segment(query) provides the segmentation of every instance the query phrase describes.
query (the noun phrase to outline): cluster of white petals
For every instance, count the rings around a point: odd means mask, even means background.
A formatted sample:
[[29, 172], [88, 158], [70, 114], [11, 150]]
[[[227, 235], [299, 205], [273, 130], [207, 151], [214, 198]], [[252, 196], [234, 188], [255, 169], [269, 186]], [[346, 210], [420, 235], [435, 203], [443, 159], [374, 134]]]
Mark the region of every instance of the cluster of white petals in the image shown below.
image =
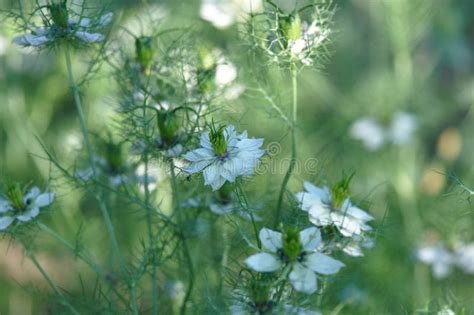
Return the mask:
[[341, 234], [347, 237], [351, 237], [358, 238], [365, 232], [373, 230], [367, 223], [375, 218], [363, 210], [353, 205], [349, 198], [345, 199], [341, 206], [334, 208], [330, 190], [326, 187], [320, 188], [315, 186], [309, 182], [305, 181], [304, 184], [305, 191], [296, 193], [296, 198], [302, 210], [308, 212], [310, 221], [317, 226], [326, 226], [333, 225], [337, 227]]
[[380, 148], [385, 143], [391, 143], [401, 145], [408, 143], [412, 140], [414, 134], [418, 127], [418, 121], [415, 115], [404, 112], [397, 112], [393, 118], [389, 126], [385, 128], [375, 119], [368, 117], [364, 117], [359, 119], [353, 123], [350, 129], [350, 133], [351, 137], [362, 142], [365, 147], [369, 150], [374, 151]]
[[188, 152], [182, 157], [191, 163], [184, 170], [189, 174], [197, 173], [202, 171], [203, 173], [205, 184], [211, 186], [213, 190], [219, 189], [226, 181], [233, 182], [240, 176], [252, 176], [258, 164], [265, 151], [261, 149], [263, 143], [263, 139], [248, 138], [246, 130], [239, 135], [236, 131], [234, 126], [230, 125], [223, 130], [224, 137], [227, 143], [227, 152], [222, 156], [216, 153], [210, 140], [209, 132], [202, 133], [200, 140], [200, 148]]
[[321, 46], [328, 38], [331, 29], [320, 26], [315, 20], [310, 25], [307, 21], [303, 21], [301, 27], [301, 37], [295, 40], [289, 40], [288, 47], [293, 57], [297, 58], [301, 62], [306, 65], [309, 66], [313, 64], [313, 58], [314, 50]]
[[426, 264], [431, 265], [434, 278], [441, 279], [448, 277], [452, 272], [456, 266], [468, 274], [474, 274], [474, 243], [468, 244], [460, 243], [456, 244], [452, 250], [442, 243], [438, 243], [430, 245], [424, 246], [417, 249], [416, 255], [418, 260]]
[[[66, 31], [68, 35], [72, 35], [76, 38], [84, 42], [91, 43], [99, 42], [104, 40], [105, 36], [101, 33], [97, 31], [111, 23], [114, 14], [109, 12], [101, 16], [99, 20], [94, 22], [90, 19], [86, 17], [74, 17], [69, 19]], [[13, 43], [21, 46], [30, 47], [28, 46], [36, 47], [48, 44], [53, 42], [60, 36], [64, 36], [56, 25], [53, 24], [50, 26], [35, 28], [28, 33], [18, 36], [13, 39]]]
[[16, 220], [23, 222], [29, 221], [36, 217], [40, 213], [40, 208], [48, 206], [54, 201], [55, 194], [47, 192], [42, 193], [38, 187], [33, 187], [23, 198], [24, 209], [16, 209], [14, 205], [6, 198], [0, 196], [0, 230], [5, 230], [11, 224]]
[[290, 266], [291, 270], [289, 274], [289, 279], [295, 290], [309, 294], [314, 293], [317, 289], [317, 278], [316, 274], [329, 275], [337, 273], [345, 264], [322, 253], [317, 250], [321, 243], [321, 235], [319, 229], [313, 227], [302, 230], [299, 234], [302, 250], [296, 261], [287, 261], [284, 256], [283, 239], [283, 234], [266, 228], [260, 230], [259, 237], [262, 244], [267, 248], [269, 252], [261, 252], [247, 258], [245, 262], [248, 267], [258, 272], [274, 272], [286, 265]]

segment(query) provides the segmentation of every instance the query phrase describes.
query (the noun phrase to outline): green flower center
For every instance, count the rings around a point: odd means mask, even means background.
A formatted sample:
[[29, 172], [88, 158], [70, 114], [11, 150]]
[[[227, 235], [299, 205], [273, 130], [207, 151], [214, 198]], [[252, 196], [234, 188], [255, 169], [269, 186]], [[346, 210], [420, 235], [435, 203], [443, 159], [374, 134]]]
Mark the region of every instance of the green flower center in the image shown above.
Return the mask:
[[287, 41], [292, 40], [296, 40], [300, 38], [302, 29], [301, 24], [301, 20], [298, 14], [296, 13], [297, 14], [292, 14], [284, 16], [280, 16], [279, 19], [279, 28], [282, 35]]
[[335, 209], [339, 209], [347, 198], [348, 198], [350, 194], [349, 190], [349, 186], [352, 179], [354, 175], [354, 173], [352, 173], [352, 174], [348, 176], [344, 175], [342, 179], [334, 185], [331, 189], [331, 202], [332, 202], [331, 206]]
[[226, 157], [228, 153], [227, 146], [227, 140], [224, 134], [224, 126], [222, 126], [218, 128], [212, 127], [210, 133], [210, 141], [216, 155], [222, 158]]
[[301, 243], [300, 236], [298, 230], [294, 228], [285, 228], [283, 235], [283, 253], [286, 258], [290, 262], [296, 262], [301, 255], [303, 251], [303, 247]]
[[6, 184], [6, 195], [12, 205], [15, 209], [16, 210], [21, 211], [26, 210], [27, 206], [24, 201], [24, 194], [19, 184], [10, 182]]
[[66, 5], [66, 1], [61, 2], [63, 3], [56, 3], [50, 4], [47, 6], [54, 24], [63, 29], [67, 29], [69, 21], [68, 12]]
[[136, 54], [136, 58], [142, 69], [145, 74], [148, 75], [150, 74], [151, 65], [155, 56], [156, 52], [154, 45], [154, 42], [152, 37], [143, 36], [136, 39], [135, 42]]

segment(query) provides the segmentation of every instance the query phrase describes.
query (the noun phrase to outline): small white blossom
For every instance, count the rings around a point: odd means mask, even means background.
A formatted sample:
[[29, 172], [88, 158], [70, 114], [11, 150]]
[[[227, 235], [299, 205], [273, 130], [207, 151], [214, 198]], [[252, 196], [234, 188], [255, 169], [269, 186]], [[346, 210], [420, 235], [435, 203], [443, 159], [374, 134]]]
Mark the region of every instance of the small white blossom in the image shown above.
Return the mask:
[[[344, 265], [343, 263], [315, 250], [321, 245], [321, 236], [320, 232], [317, 228], [313, 227], [304, 230], [296, 234], [284, 234], [265, 228], [261, 229], [259, 235], [260, 240], [269, 252], [262, 252], [251, 256], [245, 260], [247, 266], [257, 272], [273, 272], [279, 269], [283, 266], [288, 266], [292, 269], [289, 274], [289, 279], [295, 290], [309, 294], [314, 293], [317, 289], [317, 278], [316, 274], [329, 275], [337, 273]], [[288, 238], [294, 238], [289, 241], [293, 246], [285, 246], [283, 237], [287, 243]]]
[[221, 29], [225, 29], [233, 25], [238, 20], [244, 17], [246, 13], [261, 11], [262, 5], [262, 0], [203, 0], [201, 4], [200, 13], [201, 18], [211, 23], [215, 27]]
[[405, 112], [397, 112], [394, 116], [389, 126], [386, 128], [373, 118], [365, 117], [355, 121], [350, 128], [350, 136], [355, 139], [361, 141], [368, 150], [374, 151], [379, 149], [386, 143], [392, 143], [398, 145], [403, 145], [409, 143], [412, 139], [418, 127], [418, 121], [415, 115]]
[[250, 176], [254, 174], [255, 169], [264, 153], [264, 150], [260, 149], [263, 143], [263, 139], [252, 139], [248, 137], [246, 131], [239, 135], [236, 131], [234, 127], [230, 125], [222, 130], [219, 144], [215, 140], [211, 140], [209, 132], [205, 132], [201, 135], [200, 144], [200, 148], [187, 152], [183, 157], [192, 164], [184, 169], [187, 173], [194, 173], [203, 172], [204, 180], [206, 185], [210, 185], [214, 191], [220, 188], [227, 181], [233, 183], [238, 176]]
[[41, 193], [39, 187], [34, 187], [23, 197], [22, 204], [16, 204], [10, 200], [1, 196], [0, 197], [0, 230], [4, 230], [16, 220], [27, 222], [39, 215], [40, 208], [48, 206], [54, 201], [55, 194], [47, 192]]
[[322, 26], [318, 25], [317, 21], [314, 21], [310, 24], [304, 20], [301, 25], [301, 37], [295, 40], [289, 40], [288, 44], [288, 48], [293, 57], [300, 60], [304, 64], [308, 66], [313, 65], [313, 57], [314, 51], [324, 43], [327, 39], [330, 33], [330, 28], [323, 28]]
[[416, 255], [418, 260], [426, 264], [431, 264], [434, 277], [438, 279], [443, 279], [450, 275], [454, 267], [456, 260], [454, 254], [449, 250], [443, 244], [439, 243], [437, 244], [420, 247], [417, 251]]
[[57, 39], [66, 37], [71, 35], [84, 42], [93, 43], [103, 41], [106, 37], [101, 33], [95, 31], [105, 27], [111, 23], [114, 14], [110, 12], [101, 16], [98, 21], [92, 22], [88, 17], [70, 17], [65, 30], [51, 22], [51, 26], [35, 28], [28, 33], [18, 36], [13, 39], [13, 43], [22, 46], [26, 47], [30, 46], [37, 47], [53, 42]]
[[309, 182], [305, 181], [304, 186], [306, 191], [297, 193], [296, 198], [300, 203], [301, 210], [308, 212], [310, 221], [317, 226], [322, 226], [335, 225], [342, 234], [347, 237], [358, 236], [365, 232], [370, 231], [373, 229], [366, 223], [374, 219], [374, 218], [363, 210], [353, 205], [349, 199], [345, 197], [340, 205], [335, 205], [334, 194], [326, 187], [320, 188], [315, 186]]
[[459, 268], [460, 268], [465, 272], [470, 274], [474, 274], [474, 243], [466, 244], [461, 243], [457, 246], [455, 250], [456, 256], [456, 263]]
[[446, 305], [444, 308], [437, 312], [437, 315], [455, 315], [455, 312], [448, 307]]

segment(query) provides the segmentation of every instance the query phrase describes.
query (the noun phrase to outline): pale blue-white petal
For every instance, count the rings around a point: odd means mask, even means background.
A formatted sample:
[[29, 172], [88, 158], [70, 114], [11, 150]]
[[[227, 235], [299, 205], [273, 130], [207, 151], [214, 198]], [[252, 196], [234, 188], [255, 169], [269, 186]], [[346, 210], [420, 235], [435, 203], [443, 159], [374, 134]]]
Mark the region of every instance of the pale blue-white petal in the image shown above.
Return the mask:
[[216, 163], [209, 165], [203, 172], [204, 180], [206, 185], [211, 185], [211, 183], [217, 180], [220, 175], [222, 171], [222, 166], [219, 164], [221, 163]]
[[52, 40], [48, 37], [43, 35], [25, 34], [21, 36], [19, 36], [14, 38], [12, 42], [15, 44], [22, 46], [35, 46], [35, 47], [43, 45], [51, 41]]
[[319, 197], [324, 203], [329, 203], [330, 196], [329, 193], [328, 189], [325, 187], [322, 188], [318, 187], [307, 181], [304, 182], [304, 187], [307, 192], [314, 195], [315, 197]]
[[81, 40], [86, 42], [93, 43], [102, 41], [106, 38], [105, 37], [103, 34], [97, 33], [91, 33], [84, 31], [79, 30], [75, 32], [75, 36]]
[[282, 243], [282, 233], [271, 230], [267, 228], [262, 228], [259, 233], [259, 238], [263, 245], [269, 250], [274, 253], [276, 253], [278, 249], [282, 249], [283, 248]]
[[200, 148], [190, 151], [183, 155], [183, 158], [191, 162], [195, 162], [203, 160], [210, 160], [214, 159], [214, 155], [213, 151], [205, 148]]
[[271, 272], [275, 271], [280, 268], [281, 262], [276, 256], [268, 253], [259, 253], [249, 257], [245, 260], [245, 264], [250, 268], [258, 272]]
[[44, 193], [40, 195], [35, 199], [34, 204], [37, 207], [44, 207], [49, 205], [54, 201], [55, 195], [54, 193]]
[[294, 263], [292, 270], [289, 275], [289, 279], [295, 289], [296, 290], [307, 294], [311, 294], [317, 291], [317, 279], [315, 273], [311, 270], [305, 267], [299, 263]]
[[345, 266], [343, 263], [333, 258], [328, 256], [321, 253], [311, 253], [305, 257], [303, 264], [315, 272], [325, 275], [329, 275], [337, 273], [341, 268]]
[[302, 244], [305, 251], [312, 251], [316, 249], [321, 243], [321, 234], [319, 229], [314, 227], [312, 227], [304, 230], [300, 232], [300, 238], [301, 244]]
[[0, 213], [3, 213], [9, 211], [13, 209], [9, 201], [0, 197]]
[[309, 220], [314, 224], [318, 226], [325, 226], [330, 225], [332, 224], [331, 213], [331, 209], [326, 205], [320, 202], [315, 204], [310, 208], [308, 212], [309, 214]]
[[295, 194], [295, 196], [297, 200], [300, 204], [300, 208], [304, 211], [308, 211], [313, 205], [322, 203], [320, 197], [308, 192], [300, 192]]
[[209, 134], [208, 132], [204, 132], [201, 134], [200, 141], [200, 145], [205, 149], [210, 150], [208, 151], [213, 151], [213, 147], [211, 142], [210, 141]]
[[195, 162], [184, 168], [184, 171], [191, 174], [196, 173], [201, 171], [205, 168], [209, 166], [212, 162], [211, 160], [203, 160], [201, 161]]
[[343, 214], [335, 212], [330, 213], [331, 219], [334, 224], [343, 235], [347, 237], [350, 237], [354, 235], [360, 235], [361, 233], [361, 227], [363, 224], [362, 222], [350, 216], [347, 216]]
[[35, 217], [39, 214], [39, 208], [37, 207], [32, 207], [32, 208], [21, 215], [17, 215], [15, 218], [19, 220], [24, 222], [29, 221]]
[[224, 184], [226, 180], [222, 177], [220, 175], [217, 179], [210, 184], [213, 190], [214, 191], [215, 191], [221, 188]]
[[0, 230], [5, 230], [14, 220], [14, 218], [9, 216], [3, 216], [5, 217], [0, 217]]
[[374, 217], [373, 217], [363, 210], [355, 206], [351, 205], [347, 210], [347, 214], [352, 216], [358, 219], [366, 222], [369, 221], [374, 220]]
[[99, 26], [104, 27], [108, 25], [112, 22], [113, 17], [113, 13], [111, 12], [105, 13], [107, 14], [102, 15], [98, 23]]
[[35, 186], [30, 189], [30, 190], [24, 197], [24, 203], [28, 204], [29, 203], [37, 197], [40, 193], [41, 192], [39, 188]]

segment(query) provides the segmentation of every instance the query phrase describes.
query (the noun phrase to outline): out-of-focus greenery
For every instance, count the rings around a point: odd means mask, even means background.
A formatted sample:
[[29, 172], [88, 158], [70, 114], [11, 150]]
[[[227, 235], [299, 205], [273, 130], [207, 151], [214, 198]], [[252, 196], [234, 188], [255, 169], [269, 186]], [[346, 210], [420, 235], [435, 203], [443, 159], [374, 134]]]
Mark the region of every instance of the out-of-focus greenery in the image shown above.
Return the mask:
[[[356, 200], [376, 217], [377, 236], [375, 247], [367, 251], [365, 257], [344, 259], [347, 267], [329, 281], [322, 304], [330, 310], [339, 307], [341, 314], [427, 314], [443, 305], [451, 305], [457, 312], [474, 313], [474, 275], [467, 275], [458, 270], [444, 280], [433, 279], [429, 267], [417, 262], [414, 255], [417, 246], [435, 239], [474, 241], [474, 209], [454, 178], [474, 187], [473, 159], [474, 147], [470, 137], [474, 131], [474, 117], [470, 108], [474, 101], [474, 2], [469, 0], [337, 0], [331, 60], [322, 71], [305, 70], [299, 79], [299, 159], [318, 159], [318, 172], [312, 175], [298, 170], [288, 186], [290, 191], [301, 191], [303, 179], [321, 183], [338, 180], [343, 170], [356, 172], [351, 188]], [[33, 182], [47, 185], [59, 194], [53, 208], [41, 218], [69, 239], [73, 239], [81, 226], [83, 244], [92, 244], [91, 251], [97, 254], [109, 252], [108, 241], [95, 205], [60, 178], [48, 161], [39, 140], [43, 141], [70, 165], [77, 157], [79, 128], [61, 51], [37, 54], [16, 47], [10, 43], [16, 32], [11, 20], [4, 20], [0, 29], [0, 174], [26, 183]], [[118, 15], [117, 24], [125, 24], [146, 9], [144, 2], [158, 6], [158, 11], [165, 15], [162, 27], [190, 26], [199, 33], [199, 40], [221, 48], [238, 67], [243, 83], [254, 84], [249, 67], [262, 67], [249, 64], [238, 27], [219, 31], [199, 18], [199, 1], [139, 1], [117, 0], [110, 7]], [[263, 98], [249, 92], [235, 102], [224, 104], [219, 116], [269, 143], [281, 140], [283, 151], [270, 162], [276, 165], [272, 170], [256, 177], [250, 185], [252, 198], [260, 199], [265, 208], [273, 206], [284, 171], [280, 166], [289, 151], [287, 128], [276, 119]], [[46, 287], [34, 270], [23, 259], [19, 246], [4, 239], [0, 244], [0, 314], [38, 314], [48, 304], [37, 289]], [[419, 125], [413, 140], [402, 146], [388, 144], [375, 151], [368, 151], [348, 134], [351, 124], [359, 118], [369, 115], [385, 122], [399, 110], [416, 114]], [[113, 129], [117, 92], [109, 70], [105, 65], [84, 88], [84, 101], [93, 130]], [[93, 278], [49, 237], [40, 234], [41, 256], [61, 286], [78, 291], [79, 276]], [[138, 215], [116, 200], [114, 217], [122, 246], [138, 244], [139, 225], [129, 225]], [[269, 71], [275, 100], [288, 105], [291, 95], [289, 78], [270, 66]], [[161, 197], [169, 194], [168, 182], [159, 183]], [[17, 7], [15, 3], [3, 0], [0, 4], [3, 10]], [[206, 290], [205, 275], [199, 275], [198, 290]], [[76, 67], [85, 72], [79, 53]], [[233, 258], [240, 259], [242, 248], [235, 251]], [[243, 247], [248, 245], [237, 240], [231, 240]]]

